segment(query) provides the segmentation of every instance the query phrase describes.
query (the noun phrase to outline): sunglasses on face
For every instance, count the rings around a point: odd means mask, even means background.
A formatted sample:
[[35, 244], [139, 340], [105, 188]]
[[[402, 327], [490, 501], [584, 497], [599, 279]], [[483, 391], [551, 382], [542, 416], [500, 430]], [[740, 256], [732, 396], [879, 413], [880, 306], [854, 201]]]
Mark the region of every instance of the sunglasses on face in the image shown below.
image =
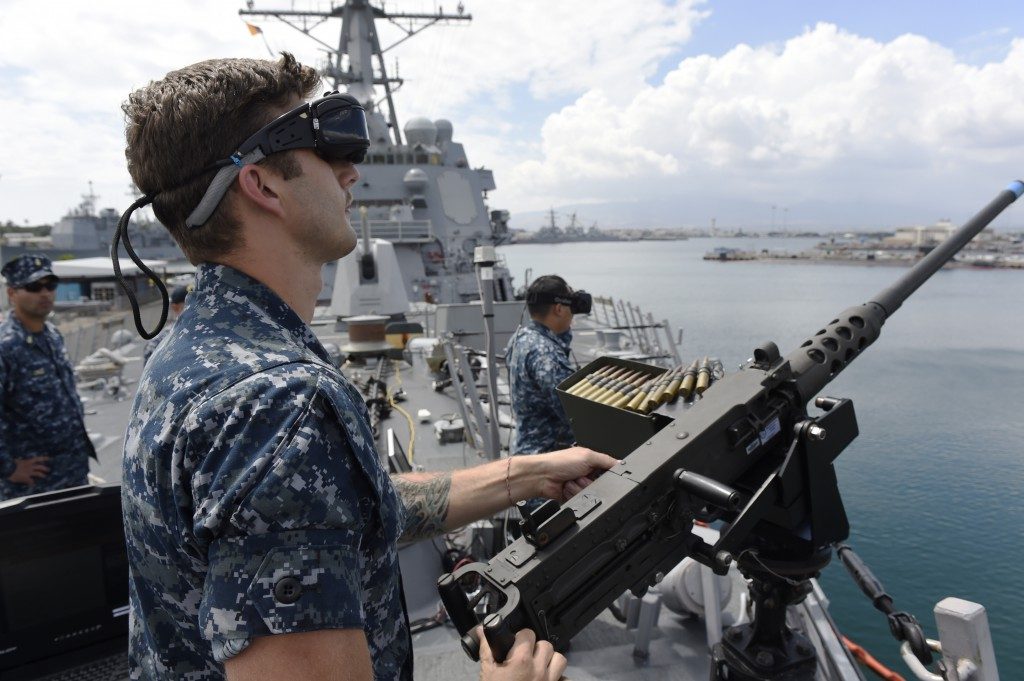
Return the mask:
[[32, 282], [25, 285], [21, 288], [26, 291], [33, 293], [37, 293], [45, 288], [48, 291], [54, 291], [58, 286], [58, 282], [51, 280], [45, 282], [41, 281]]

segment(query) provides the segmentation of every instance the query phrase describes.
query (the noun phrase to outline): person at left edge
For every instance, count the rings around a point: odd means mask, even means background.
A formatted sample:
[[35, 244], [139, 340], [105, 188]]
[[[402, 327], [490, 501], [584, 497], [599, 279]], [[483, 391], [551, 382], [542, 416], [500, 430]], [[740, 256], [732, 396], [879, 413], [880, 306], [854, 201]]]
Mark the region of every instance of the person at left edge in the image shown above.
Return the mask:
[[47, 317], [53, 308], [58, 278], [53, 272], [50, 259], [40, 255], [22, 255], [6, 263], [0, 271], [6, 281], [11, 310], [7, 318], [0, 326], [0, 461], [0, 501], [22, 496], [87, 484], [88, 458], [96, 455], [85, 428], [83, 407], [76, 390], [73, 370], [61, 335]]

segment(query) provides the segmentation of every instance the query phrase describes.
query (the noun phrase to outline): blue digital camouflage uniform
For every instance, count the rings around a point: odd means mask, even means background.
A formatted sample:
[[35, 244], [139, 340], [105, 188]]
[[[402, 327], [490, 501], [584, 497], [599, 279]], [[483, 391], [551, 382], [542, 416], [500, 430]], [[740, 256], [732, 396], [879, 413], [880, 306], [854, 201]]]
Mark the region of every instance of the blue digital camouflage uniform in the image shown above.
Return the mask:
[[[2, 389], [2, 402], [0, 406], [0, 500], [87, 484], [88, 457], [96, 455], [85, 428], [83, 407], [76, 391], [73, 370], [60, 333], [48, 321], [40, 333], [28, 332], [12, 311], [0, 326], [0, 385]], [[9, 482], [7, 478], [15, 471], [15, 460], [48, 455], [49, 473], [31, 486]]]
[[177, 320], [173, 319], [167, 321], [163, 329], [155, 336], [147, 341], [144, 347], [143, 358], [143, 366], [147, 363], [152, 355], [159, 346], [171, 333]]
[[378, 458], [362, 399], [334, 366], [308, 326], [273, 292], [242, 273], [224, 266], [200, 265], [195, 291], [164, 346], [152, 357], [141, 378], [125, 440], [122, 500], [130, 566], [130, 658], [133, 679], [223, 679], [223, 662], [245, 649], [255, 636], [336, 628], [361, 628], [365, 631], [376, 679], [411, 678], [411, 644], [401, 587], [396, 543], [404, 524], [404, 508]]
[[[177, 320], [176, 316], [172, 319], [168, 319], [163, 328], [157, 335], [147, 341], [144, 347], [143, 358], [143, 366], [147, 363], [152, 355], [159, 346], [170, 334]], [[184, 286], [177, 286], [169, 293], [169, 301], [172, 305], [185, 303], [187, 294], [192, 288]]]
[[569, 360], [572, 331], [556, 334], [538, 321], [532, 320], [517, 331], [509, 341], [506, 354], [510, 378], [511, 400], [516, 419], [516, 430], [511, 452], [515, 454], [547, 452], [571, 446], [575, 440], [569, 422], [555, 391], [556, 386], [575, 371]]

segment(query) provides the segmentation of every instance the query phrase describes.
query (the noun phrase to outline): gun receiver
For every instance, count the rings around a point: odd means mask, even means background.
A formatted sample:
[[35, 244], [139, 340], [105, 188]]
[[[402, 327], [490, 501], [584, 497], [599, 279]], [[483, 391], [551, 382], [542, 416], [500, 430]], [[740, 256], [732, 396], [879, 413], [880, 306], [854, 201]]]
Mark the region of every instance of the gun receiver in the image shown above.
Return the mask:
[[[636, 422], [640, 437], [619, 464], [561, 507], [549, 500], [537, 511], [531, 531], [485, 563], [473, 563], [441, 578], [439, 588], [444, 604], [460, 633], [466, 653], [477, 659], [479, 643], [474, 629], [480, 621], [496, 660], [505, 659], [513, 632], [527, 627], [555, 645], [566, 642], [628, 589], [639, 595], [688, 555], [723, 575], [734, 560], [745, 574], [763, 582], [754, 608], [762, 623], [743, 634], [727, 662], [757, 679], [756, 665], [741, 650], [754, 639], [782, 647], [789, 669], [814, 669], [814, 653], [799, 652], [788, 633], [783, 637], [785, 607], [772, 609], [769, 597], [792, 603], [802, 595], [797, 584], [815, 575], [829, 562], [833, 544], [847, 538], [849, 529], [832, 462], [859, 433], [851, 400], [820, 397], [814, 403], [823, 413], [809, 417], [806, 404], [878, 337], [885, 320], [927, 279], [1024, 192], [1024, 182], [1012, 183], [966, 224], [871, 301], [848, 309], [783, 359], [773, 342], [757, 348], [749, 365], [715, 383], [700, 400], [672, 421], [659, 414], [644, 416], [605, 405], [592, 405], [594, 410], [613, 410]], [[574, 431], [579, 443], [602, 451], [601, 411], [588, 423], [574, 419]], [[726, 520], [716, 543], [709, 544], [692, 532], [694, 520]], [[558, 387], [567, 411], [574, 381], [601, 368], [602, 357]], [[472, 598], [462, 585], [475, 585]]]

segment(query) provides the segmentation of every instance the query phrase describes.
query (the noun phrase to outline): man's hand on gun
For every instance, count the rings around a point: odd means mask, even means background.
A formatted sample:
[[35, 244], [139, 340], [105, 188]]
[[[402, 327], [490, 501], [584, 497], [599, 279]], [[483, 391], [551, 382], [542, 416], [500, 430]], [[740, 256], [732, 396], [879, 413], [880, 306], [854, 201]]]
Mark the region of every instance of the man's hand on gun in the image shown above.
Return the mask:
[[[573, 447], [545, 454], [515, 457], [527, 466], [526, 488], [530, 497], [539, 496], [564, 502], [591, 484], [596, 477], [619, 463], [617, 459], [584, 447]], [[518, 631], [511, 649], [503, 662], [497, 663], [482, 631], [478, 629], [481, 681], [559, 681], [568, 662], [562, 654], [555, 652], [549, 641], [538, 641], [534, 632], [528, 629]]]
[[501, 663], [495, 662], [486, 638], [480, 630], [477, 631], [480, 642], [481, 681], [559, 681], [567, 665], [567, 659], [561, 654], [555, 652], [549, 641], [537, 641], [534, 632], [525, 628], [516, 634], [514, 643], [505, 661]]
[[535, 455], [533, 458], [540, 464], [539, 471], [541, 478], [539, 496], [564, 502], [591, 484], [596, 477], [619, 463], [614, 457], [579, 446], [546, 454]]

